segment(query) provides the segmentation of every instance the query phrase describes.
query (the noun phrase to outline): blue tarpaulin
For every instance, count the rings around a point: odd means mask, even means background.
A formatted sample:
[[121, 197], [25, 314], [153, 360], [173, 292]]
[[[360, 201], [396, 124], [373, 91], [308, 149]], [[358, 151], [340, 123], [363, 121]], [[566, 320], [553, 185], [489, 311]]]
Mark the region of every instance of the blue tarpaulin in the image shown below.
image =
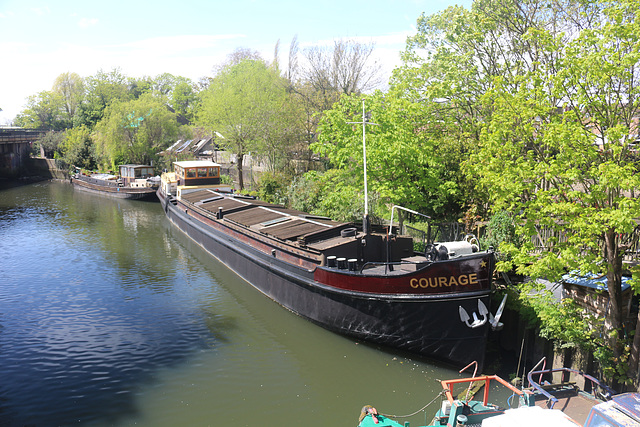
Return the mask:
[[[593, 275], [585, 276], [581, 276], [577, 274], [572, 272], [562, 276], [562, 282], [567, 283], [573, 284], [600, 290], [607, 290], [607, 280], [606, 276], [597, 276]], [[623, 276], [622, 279], [622, 290], [623, 292], [629, 288], [630, 286], [629, 282], [632, 278]]]

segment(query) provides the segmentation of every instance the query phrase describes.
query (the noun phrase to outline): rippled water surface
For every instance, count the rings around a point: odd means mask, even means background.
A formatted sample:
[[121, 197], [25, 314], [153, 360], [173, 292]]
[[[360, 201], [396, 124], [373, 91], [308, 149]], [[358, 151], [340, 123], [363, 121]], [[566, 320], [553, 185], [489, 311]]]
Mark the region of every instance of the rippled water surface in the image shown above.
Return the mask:
[[[457, 376], [456, 372], [357, 343], [319, 328], [273, 303], [199, 248], [166, 221], [159, 203], [110, 199], [76, 191], [68, 184], [55, 181], [0, 190], [0, 426], [134, 425], [141, 426], [231, 426], [356, 425], [361, 406], [373, 403], [380, 411], [395, 414], [410, 414], [435, 398], [441, 386], [433, 379]], [[429, 422], [439, 400], [427, 411], [406, 420], [415, 426]]]

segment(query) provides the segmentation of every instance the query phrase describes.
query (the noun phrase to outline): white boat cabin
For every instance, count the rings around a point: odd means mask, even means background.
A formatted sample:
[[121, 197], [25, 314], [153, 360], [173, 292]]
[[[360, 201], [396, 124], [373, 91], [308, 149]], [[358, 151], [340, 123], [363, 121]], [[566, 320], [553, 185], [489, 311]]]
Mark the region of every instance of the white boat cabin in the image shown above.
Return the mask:
[[220, 165], [210, 161], [181, 161], [179, 162], [174, 162], [174, 167], [177, 183], [180, 186], [191, 186], [212, 185], [216, 185], [220, 184]]
[[178, 161], [173, 163], [174, 168], [174, 172], [166, 172], [162, 174], [162, 188], [164, 193], [176, 195], [180, 198], [184, 194], [203, 188], [209, 188], [224, 192], [231, 192], [231, 187], [225, 184], [221, 184], [220, 171], [221, 165], [208, 160], [193, 160], [191, 161]]
[[[119, 165], [119, 174], [120, 180], [122, 185], [126, 187], [142, 186], [146, 186], [146, 180], [154, 176], [154, 167], [146, 165], [141, 165], [127, 164], [125, 165]], [[136, 182], [136, 180], [144, 180], [142, 181]]]

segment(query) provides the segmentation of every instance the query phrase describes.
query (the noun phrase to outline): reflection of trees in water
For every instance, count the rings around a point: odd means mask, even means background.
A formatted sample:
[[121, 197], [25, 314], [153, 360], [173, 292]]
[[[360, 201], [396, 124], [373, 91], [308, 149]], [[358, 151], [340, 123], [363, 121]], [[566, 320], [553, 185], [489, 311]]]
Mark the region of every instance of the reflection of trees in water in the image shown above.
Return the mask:
[[[206, 292], [198, 299], [204, 303], [200, 308], [206, 327], [212, 336], [206, 338], [208, 347], [214, 346], [218, 342], [228, 342], [227, 332], [236, 327], [236, 319], [230, 316], [221, 314], [215, 305], [222, 300], [216, 270], [206, 269], [192, 251], [202, 251], [201, 256], [206, 256], [205, 262], [210, 260], [210, 256], [180, 232], [174, 229], [165, 217], [159, 203], [151, 202], [114, 199], [78, 192], [72, 193], [67, 203], [71, 223], [75, 223], [74, 231], [82, 234], [81, 243], [86, 245], [88, 251], [101, 251], [103, 256], [114, 263], [114, 272], [119, 276], [119, 286], [126, 290], [133, 290], [143, 288], [156, 293], [176, 293], [186, 297], [196, 293]], [[210, 283], [209, 287], [203, 288], [201, 283]], [[201, 289], [192, 289], [192, 284]], [[178, 233], [179, 240], [175, 240]]]
[[[187, 365], [200, 350], [214, 348], [228, 341], [227, 332], [235, 327], [235, 319], [219, 313], [220, 298], [211, 298], [209, 288], [217, 288], [209, 272], [169, 235], [167, 222], [159, 205], [110, 199], [74, 191], [70, 184], [48, 183], [3, 192], [0, 213], [1, 224], [8, 224], [0, 250], [10, 250], [7, 260], [13, 267], [3, 279], [5, 288], [13, 298], [0, 320], [0, 344], [3, 349], [0, 359], [0, 412], [6, 425], [67, 425], [79, 422], [105, 421], [110, 425], [138, 412], [137, 401], [140, 388], [157, 380], [158, 373], [166, 369]], [[20, 240], [19, 248], [9, 240], [10, 235]], [[15, 217], [9, 221], [3, 211]]]

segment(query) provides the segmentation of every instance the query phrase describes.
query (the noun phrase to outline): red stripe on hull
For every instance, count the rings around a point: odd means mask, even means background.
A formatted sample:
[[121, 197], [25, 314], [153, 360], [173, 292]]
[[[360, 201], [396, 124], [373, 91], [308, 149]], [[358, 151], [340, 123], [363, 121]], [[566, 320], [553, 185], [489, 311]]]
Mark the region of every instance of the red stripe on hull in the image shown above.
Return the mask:
[[[456, 259], [431, 264], [415, 272], [408, 272], [404, 274], [390, 275], [385, 276], [367, 275], [365, 269], [363, 274], [330, 268], [320, 267], [315, 270], [314, 278], [317, 282], [333, 287], [352, 291], [382, 294], [422, 294], [427, 295], [459, 293], [489, 290], [491, 281], [490, 275], [493, 270], [492, 254], [484, 254], [474, 258]], [[395, 266], [396, 271], [400, 266]]]

